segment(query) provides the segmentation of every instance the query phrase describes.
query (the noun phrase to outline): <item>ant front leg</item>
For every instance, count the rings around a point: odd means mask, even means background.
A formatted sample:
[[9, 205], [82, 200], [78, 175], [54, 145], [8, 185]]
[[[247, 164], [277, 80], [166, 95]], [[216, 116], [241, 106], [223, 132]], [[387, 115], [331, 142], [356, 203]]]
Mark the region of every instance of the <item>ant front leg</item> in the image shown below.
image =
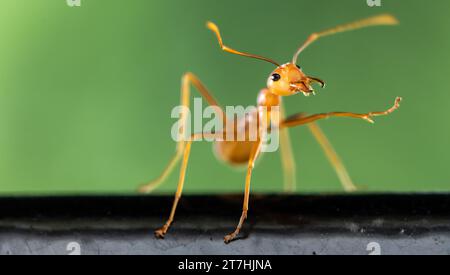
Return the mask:
[[357, 118], [365, 120], [371, 123], [375, 123], [372, 118], [378, 116], [382, 116], [389, 115], [401, 106], [399, 105], [402, 99], [401, 97], [397, 97], [393, 106], [389, 109], [385, 111], [377, 112], [371, 112], [362, 114], [347, 112], [334, 112], [318, 114], [306, 116], [302, 113], [294, 115], [288, 118], [280, 123], [280, 128], [282, 129], [288, 127], [288, 128], [307, 124], [322, 119], [333, 117], [346, 117]]
[[353, 183], [342, 161], [323, 132], [315, 122], [317, 120], [334, 116], [360, 118], [373, 123], [372, 117], [390, 114], [398, 108], [401, 98], [397, 98], [393, 107], [383, 112], [373, 112], [365, 114], [359, 114], [344, 112], [335, 112], [308, 116], [303, 113], [297, 114], [281, 122], [281, 130], [291, 127], [307, 124], [311, 132], [325, 153], [325, 154], [336, 172], [345, 191], [349, 192], [356, 191], [357, 187]]
[[243, 204], [243, 208], [240, 220], [234, 232], [225, 236], [223, 241], [227, 244], [236, 239], [242, 227], [244, 222], [247, 218], [247, 214], [249, 205], [250, 187], [252, 173], [256, 160], [259, 155], [262, 145], [262, 141], [258, 139], [258, 142], [253, 146], [250, 158], [248, 164], [245, 186], [244, 200]]

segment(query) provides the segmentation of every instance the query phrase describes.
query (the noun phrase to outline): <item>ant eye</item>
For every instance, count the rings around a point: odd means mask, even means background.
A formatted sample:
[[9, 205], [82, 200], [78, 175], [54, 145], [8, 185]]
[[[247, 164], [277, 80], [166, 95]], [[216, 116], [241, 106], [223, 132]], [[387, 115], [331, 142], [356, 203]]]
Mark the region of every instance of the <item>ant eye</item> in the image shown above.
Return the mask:
[[297, 68], [301, 70], [301, 67], [298, 65], [296, 65]]
[[278, 74], [276, 73], [272, 75], [271, 78], [272, 81], [279, 81], [281, 78], [282, 77]]

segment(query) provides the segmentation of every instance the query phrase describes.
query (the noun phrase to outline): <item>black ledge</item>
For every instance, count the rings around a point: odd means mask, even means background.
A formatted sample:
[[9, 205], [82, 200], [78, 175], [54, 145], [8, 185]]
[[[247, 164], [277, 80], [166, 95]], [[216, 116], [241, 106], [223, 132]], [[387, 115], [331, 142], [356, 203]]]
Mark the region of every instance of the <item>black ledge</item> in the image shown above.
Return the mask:
[[227, 245], [223, 244], [223, 236], [233, 230], [241, 214], [242, 195], [202, 196], [186, 196], [181, 199], [175, 222], [164, 240], [158, 240], [153, 237], [152, 230], [160, 226], [168, 215], [172, 201], [172, 196], [124, 197], [120, 196], [62, 197], [28, 197], [0, 198], [0, 254], [69, 254], [74, 242], [79, 245], [81, 254], [221, 254], [225, 255], [272, 254], [369, 254], [372, 246], [382, 254], [450, 254], [450, 194], [399, 194], [381, 195], [252, 195], [249, 216], [239, 240]]

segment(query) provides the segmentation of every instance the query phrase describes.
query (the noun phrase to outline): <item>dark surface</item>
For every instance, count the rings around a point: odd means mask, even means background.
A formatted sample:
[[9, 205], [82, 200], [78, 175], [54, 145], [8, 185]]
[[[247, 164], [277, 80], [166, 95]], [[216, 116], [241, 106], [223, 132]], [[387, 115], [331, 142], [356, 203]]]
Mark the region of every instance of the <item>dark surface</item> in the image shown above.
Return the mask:
[[172, 197], [159, 196], [143, 197], [67, 197], [45, 198], [0, 198], [0, 254], [69, 254], [68, 245], [74, 242], [80, 244], [81, 254], [369, 254], [368, 245], [374, 242], [379, 244], [382, 254], [450, 254], [450, 195], [374, 195], [340, 196], [252, 196], [249, 216], [240, 239], [228, 245], [223, 244], [222, 237], [233, 230], [241, 213], [242, 195], [224, 196], [189, 196], [181, 199], [175, 223], [164, 241], [153, 238], [152, 230], [162, 225], [168, 214], [172, 201]]

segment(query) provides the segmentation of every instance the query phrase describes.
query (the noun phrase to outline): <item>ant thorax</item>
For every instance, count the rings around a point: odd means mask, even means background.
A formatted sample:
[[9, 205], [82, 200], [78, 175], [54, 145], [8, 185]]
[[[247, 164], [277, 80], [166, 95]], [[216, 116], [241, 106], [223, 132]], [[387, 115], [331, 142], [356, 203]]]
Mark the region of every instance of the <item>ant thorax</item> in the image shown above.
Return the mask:
[[270, 108], [270, 107], [279, 106], [281, 102], [281, 97], [269, 91], [269, 89], [265, 88], [260, 91], [257, 98], [257, 103], [258, 107], [263, 106]]

